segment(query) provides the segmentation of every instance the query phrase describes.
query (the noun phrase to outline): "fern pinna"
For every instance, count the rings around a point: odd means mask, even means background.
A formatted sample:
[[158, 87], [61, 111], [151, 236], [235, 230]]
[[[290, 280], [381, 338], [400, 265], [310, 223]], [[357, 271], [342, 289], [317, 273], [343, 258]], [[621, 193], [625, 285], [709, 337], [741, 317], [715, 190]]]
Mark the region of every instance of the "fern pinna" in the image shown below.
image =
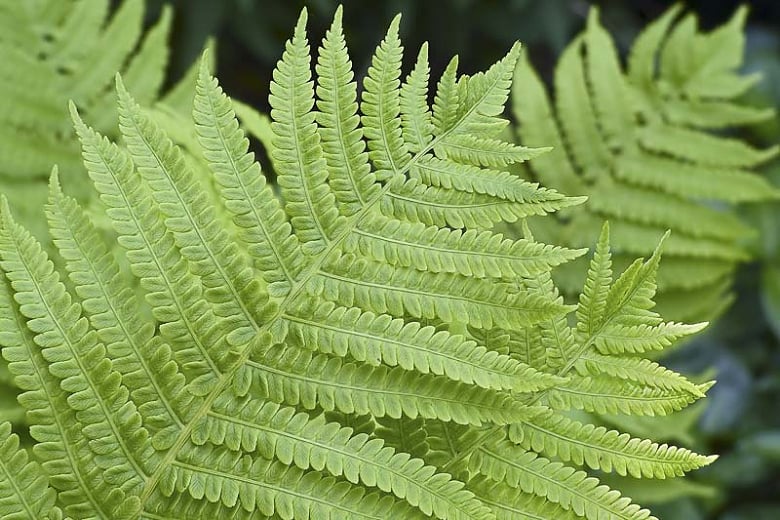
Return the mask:
[[494, 223], [543, 214], [581, 202], [501, 171], [540, 152], [498, 140], [519, 46], [484, 73], [458, 77], [454, 59], [439, 79], [432, 110], [427, 101], [429, 71], [424, 46], [411, 73], [400, 82], [402, 53], [396, 18], [376, 52], [359, 101], [342, 32], [340, 9], [318, 52], [314, 86], [303, 12], [271, 83], [273, 151], [280, 195], [266, 182], [235, 119], [231, 104], [203, 64], [199, 72], [193, 112], [199, 143], [220, 190], [216, 201], [191, 173], [181, 153], [117, 80], [122, 148], [86, 125], [71, 107], [86, 166], [146, 297], [138, 301], [88, 217], [60, 188], [54, 172], [46, 214], [69, 281], [63, 282], [43, 248], [13, 218], [6, 203], [0, 213], [1, 339], [36, 441], [31, 461], [8, 426], [0, 426], [0, 512], [4, 518], [149, 519], [243, 518], [328, 519], [428, 518], [455, 519], [539, 518], [646, 519], [651, 514], [575, 467], [582, 466], [641, 477], [671, 477], [708, 463], [704, 456], [578, 423], [565, 412], [570, 409], [646, 415], [670, 413], [701, 397], [706, 389], [635, 354], [661, 347], [701, 327], [664, 322], [651, 310], [659, 255], [635, 263], [613, 283], [607, 233], [602, 234], [572, 328], [566, 322], [570, 311], [551, 283], [550, 269], [584, 253], [524, 239], [511, 241], [489, 230]]
[[[728, 23], [710, 32], [698, 32], [695, 15], [689, 14], [676, 22], [681, 6], [675, 5], [643, 31], [632, 46], [625, 74], [611, 38], [599, 22], [597, 9], [592, 7], [585, 31], [572, 42], [559, 59], [555, 72], [554, 101], [550, 101], [541, 81], [527, 61], [522, 61], [517, 71], [513, 109], [519, 123], [518, 134], [525, 144], [553, 146], [555, 150], [529, 165], [536, 180], [570, 195], [588, 195], [589, 203], [563, 216], [560, 223], [548, 218], [533, 227], [541, 238], [576, 247], [586, 246], [596, 235], [603, 219], [611, 220], [618, 265], [627, 265], [633, 256], [650, 254], [654, 242], [668, 229], [674, 230], [666, 246], [667, 257], [659, 273], [663, 314], [682, 321], [710, 319], [721, 312], [731, 301], [729, 294], [736, 265], [749, 259], [744, 240], [754, 232], [728, 209], [730, 204], [778, 198], [777, 189], [751, 170], [777, 155], [777, 147], [759, 150], [723, 131], [774, 117], [773, 109], [748, 106], [739, 99], [758, 79], [757, 74], [740, 74], [745, 42], [743, 27], [747, 10], [740, 7]], [[556, 279], [569, 291], [575, 291], [584, 276], [585, 262], [574, 262]]]

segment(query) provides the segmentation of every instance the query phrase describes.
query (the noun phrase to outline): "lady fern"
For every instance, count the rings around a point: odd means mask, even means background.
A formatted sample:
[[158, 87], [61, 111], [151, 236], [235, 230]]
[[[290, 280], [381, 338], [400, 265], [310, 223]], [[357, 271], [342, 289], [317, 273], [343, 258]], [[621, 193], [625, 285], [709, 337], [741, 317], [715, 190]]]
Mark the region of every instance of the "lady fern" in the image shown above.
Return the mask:
[[[585, 252], [537, 243], [531, 236], [512, 241], [490, 231], [493, 224], [552, 212], [582, 202], [507, 174], [501, 168], [541, 152], [499, 140], [506, 123], [501, 117], [519, 52], [518, 45], [485, 73], [458, 77], [454, 60], [439, 81], [432, 110], [427, 101], [429, 71], [424, 47], [411, 74], [401, 82], [402, 48], [396, 18], [376, 52], [359, 101], [338, 12], [317, 56], [315, 86], [303, 12], [271, 83], [273, 150], [279, 196], [262, 175], [226, 96], [202, 63], [192, 112], [200, 148], [220, 192], [215, 198], [153, 117], [141, 109], [118, 77], [120, 147], [85, 124], [72, 104], [71, 108], [86, 167], [146, 298], [138, 300], [88, 216], [52, 177], [46, 217], [69, 281], [65, 283], [42, 247], [12, 216], [6, 202], [0, 207], [1, 340], [30, 422], [36, 462], [20, 449], [7, 424], [0, 427], [0, 511], [4, 518], [145, 519], [237, 518], [330, 519], [422, 518], [461, 519], [536, 518], [647, 519], [651, 514], [575, 466], [643, 477], [673, 477], [708, 463], [712, 458], [578, 423], [568, 409], [664, 416], [702, 397], [707, 389], [635, 354], [660, 348], [702, 327], [665, 322], [652, 310], [659, 251], [646, 262], [638, 260], [613, 282], [607, 227], [602, 233], [578, 307], [565, 305], [551, 281], [551, 269]], [[576, 328], [566, 316], [576, 310]]]
[[[669, 228], [674, 232], [667, 245], [667, 258], [659, 273], [664, 313], [679, 320], [710, 319], [727, 307], [734, 268], [748, 258], [744, 240], [753, 231], [725, 208], [726, 204], [777, 198], [777, 190], [751, 170], [777, 155], [777, 148], [759, 150], [721, 131], [771, 118], [774, 110], [747, 106], [738, 99], [759, 77], [739, 74], [744, 46], [743, 29], [747, 9], [740, 8], [728, 23], [709, 33], [698, 32], [695, 15], [688, 14], [675, 24], [681, 7], [675, 6], [644, 30], [632, 47], [625, 73], [622, 69], [612, 39], [598, 21], [598, 11], [593, 7], [585, 31], [564, 50], [555, 71], [554, 102], [550, 101], [541, 82], [527, 61], [522, 60], [516, 75], [513, 109], [519, 122], [518, 135], [525, 144], [553, 146], [555, 150], [531, 164], [530, 169], [543, 184], [571, 195], [587, 195], [590, 203], [566, 214], [557, 225], [551, 218], [534, 226], [541, 237], [575, 247], [585, 246], [597, 235], [601, 221], [610, 218], [619, 265], [627, 265], [633, 256], [650, 254], [652, 244]], [[558, 280], [572, 293], [581, 283], [586, 266], [581, 262], [572, 264]]]

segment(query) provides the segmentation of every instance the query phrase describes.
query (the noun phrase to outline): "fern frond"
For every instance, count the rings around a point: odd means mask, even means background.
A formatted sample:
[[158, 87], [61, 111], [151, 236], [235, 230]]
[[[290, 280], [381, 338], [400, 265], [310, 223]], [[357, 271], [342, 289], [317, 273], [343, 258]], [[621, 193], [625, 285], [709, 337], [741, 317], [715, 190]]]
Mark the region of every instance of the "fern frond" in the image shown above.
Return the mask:
[[342, 30], [342, 7], [338, 6], [333, 22], [322, 44], [316, 69], [319, 76], [317, 86], [317, 121], [321, 126], [322, 146], [328, 166], [329, 180], [333, 187], [335, 197], [345, 216], [350, 216], [360, 210], [368, 199], [374, 196], [378, 186], [375, 182], [375, 176], [370, 167], [358, 111], [357, 94], [357, 87]]
[[539, 186], [525, 181], [507, 172], [485, 169], [438, 159], [431, 158], [427, 160], [420, 160], [410, 173], [411, 177], [428, 186], [439, 187], [456, 190], [460, 192], [488, 195], [497, 199], [516, 202], [529, 202], [538, 196]]
[[674, 225], [676, 230], [693, 238], [710, 238], [732, 242], [751, 233], [751, 229], [734, 215], [702, 206], [672, 195], [660, 194], [655, 191], [636, 187], [612, 185], [589, 197], [590, 206], [611, 219], [615, 218], [659, 228], [669, 228]]
[[[146, 423], [154, 430], [171, 422], [180, 426], [187, 414], [186, 409], [192, 403], [183, 387], [184, 379], [174, 361], [165, 358], [170, 356], [170, 348], [154, 336], [153, 325], [139, 320], [144, 313], [129, 288], [124, 286], [120, 271], [92, 224], [76, 201], [63, 194], [56, 173], [52, 177], [50, 198], [47, 210], [52, 236], [59, 252], [65, 260], [69, 278], [74, 285], [90, 321], [107, 350], [117, 370], [129, 387], [139, 389], [133, 396]], [[151, 367], [151, 360], [156, 364], [162, 364], [163, 370]]]
[[609, 289], [612, 282], [612, 261], [609, 249], [609, 223], [604, 223], [588, 271], [587, 276], [577, 309], [577, 327], [580, 334], [586, 337], [592, 337], [596, 331], [600, 329], [603, 321]]
[[321, 250], [334, 235], [338, 212], [335, 208], [334, 197], [328, 185], [324, 183], [328, 175], [315, 119], [314, 106], [314, 89], [311, 78], [309, 47], [305, 34], [306, 10], [303, 10], [296, 26], [294, 37], [289, 41], [282, 59], [275, 70], [269, 100], [272, 110], [274, 141], [274, 163], [282, 193], [285, 198], [293, 227], [300, 241], [314, 252]]
[[663, 388], [638, 384], [627, 380], [619, 383], [610, 378], [595, 376], [582, 377], [573, 375], [567, 383], [555, 387], [545, 394], [552, 408], [558, 410], [578, 409], [601, 414], [654, 415], [666, 415], [682, 409], [701, 397], [708, 386], [685, 388]]
[[436, 331], [432, 326], [422, 327], [416, 322], [408, 323], [401, 319], [394, 319], [388, 315], [378, 315], [355, 308], [337, 307], [333, 303], [317, 307], [307, 306], [285, 316], [288, 339], [301, 348], [315, 347], [318, 351], [343, 357], [349, 355], [356, 360], [373, 365], [399, 366], [407, 370], [446, 376], [452, 380], [499, 390], [512, 390], [516, 392], [529, 392], [552, 386], [558, 381], [555, 377], [539, 372], [506, 356], [502, 356], [458, 335], [453, 335], [445, 331]]
[[406, 222], [381, 216], [375, 216], [360, 223], [355, 231], [345, 242], [345, 252], [359, 253], [371, 259], [424, 271], [452, 273], [481, 278], [500, 278], [529, 277], [579, 257], [585, 250], [573, 250], [522, 240], [513, 241], [491, 231], [457, 230]]
[[[478, 426], [488, 423], [507, 424], [527, 413], [526, 407], [508, 393], [498, 393], [470, 385], [462, 384], [441, 376], [421, 377], [413, 371], [406, 371], [399, 367], [389, 369], [384, 366], [374, 367], [364, 364], [346, 363], [340, 359], [322, 355], [314, 356], [308, 352], [291, 347], [284, 350], [280, 349], [255, 356], [246, 365], [253, 372], [255, 391], [273, 401], [312, 410], [319, 406], [326, 411], [337, 411], [352, 414], [399, 418], [403, 415], [411, 418], [422, 417]], [[277, 367], [272, 370], [265, 368], [272, 364]]]
[[[527, 54], [523, 53], [518, 61], [512, 86], [511, 107], [514, 114], [526, 114], [527, 119], [536, 122], [532, 125], [524, 125], [522, 132], [527, 142], [545, 143], [555, 150], [565, 150], [562, 133], [544, 84], [528, 62]], [[558, 153], [545, 153], [534, 159], [533, 171], [544, 186], [558, 185], [562, 192], [571, 195], [582, 195], [585, 191], [585, 186], [566, 154]], [[561, 67], [560, 61], [556, 73]], [[564, 85], [558, 81], [555, 85]], [[575, 118], [567, 121], [579, 121]], [[555, 101], [560, 102], [558, 96]]]
[[[679, 314], [673, 298], [683, 289], [713, 294], [716, 288], [729, 287], [735, 266], [746, 258], [742, 245], [752, 231], [723, 203], [750, 202], [777, 198], [778, 190], [752, 170], [777, 156], [779, 147], [756, 149], [740, 139], [723, 136], [721, 130], [765, 120], [773, 115], [773, 110], [747, 107], [738, 98], [756, 79], [739, 73], [744, 47], [744, 10], [740, 8], [729, 23], [708, 33], [700, 32], [693, 14], [675, 22], [681, 8], [674, 6], [637, 36], [624, 71], [610, 36], [600, 24], [596, 7], [591, 10], [585, 31], [568, 46], [555, 69], [555, 102], [551, 103], [540, 80], [526, 60], [517, 69], [513, 103], [520, 139], [526, 146], [554, 145], [552, 152], [530, 163], [530, 173], [546, 185], [571, 195], [587, 195], [592, 203], [570, 213], [557, 226], [532, 224], [542, 240], [578, 247], [595, 239], [601, 220], [610, 219], [613, 229], [613, 246], [628, 255], [648, 255], [652, 241], [638, 238], [673, 230], [667, 254], [671, 264], [689, 264], [689, 270], [661, 267], [662, 289], [658, 299], [668, 318], [678, 321], [712, 319], [728, 298], [726, 291], [713, 299], [708, 311], [703, 303]], [[706, 256], [723, 258], [719, 271], [697, 270], [699, 258]], [[574, 281], [575, 268], [568, 273]], [[585, 277], [581, 268], [578, 279]]]
[[554, 502], [549, 501], [544, 497], [527, 493], [518, 493], [516, 488], [510, 486], [504, 482], [494, 481], [484, 477], [475, 477], [468, 482], [469, 488], [475, 491], [478, 497], [492, 508], [496, 515], [497, 520], [535, 520], [549, 518], [553, 518], [557, 520], [578, 520], [582, 517], [570, 509], [566, 509]]
[[666, 390], [682, 390], [700, 397], [704, 396], [698, 387], [679, 374], [667, 369], [648, 359], [599, 355], [595, 353], [586, 353], [581, 356], [574, 365], [575, 369], [581, 376], [605, 374], [620, 380], [632, 381], [650, 388], [660, 388]]
[[151, 193], [135, 170], [129, 153], [117, 146], [83, 123], [72, 105], [76, 130], [82, 142], [85, 165], [102, 201], [106, 204], [112, 224], [119, 235], [119, 243], [127, 250], [131, 268], [140, 279], [142, 286], [148, 291], [147, 298], [152, 303], [152, 312], [159, 322], [161, 335], [183, 354], [194, 349], [193, 360], [200, 359], [199, 363], [189, 363], [190, 373], [207, 380], [220, 371], [216, 363], [225, 355], [211, 350], [211, 344], [202, 340], [196, 329], [213, 327], [214, 318], [201, 294], [202, 290], [196, 283], [197, 279], [190, 273], [184, 257], [176, 257], [174, 239], [164, 226], [161, 216], [152, 203]]
[[260, 457], [251, 457], [217, 447], [201, 446], [196, 457], [188, 457], [166, 469], [160, 484], [162, 493], [169, 496], [175, 492], [188, 494], [193, 500], [224, 505], [229, 510], [241, 510], [250, 514], [257, 512], [268, 517], [276, 515], [287, 520], [317, 518], [335, 520], [346, 517], [361, 519], [377, 519], [387, 514], [393, 514], [405, 518], [425, 518], [423, 514], [404, 503], [379, 494], [367, 494], [363, 488], [313, 471], [305, 472], [294, 466], [289, 466]]
[[126, 143], [141, 176], [148, 185], [154, 199], [165, 217], [165, 225], [172, 233], [184, 257], [189, 261], [190, 269], [199, 276], [204, 286], [204, 295], [213, 304], [216, 315], [237, 319], [228, 341], [244, 344], [256, 330], [263, 302], [261, 285], [254, 278], [249, 259], [244, 256], [220, 226], [214, 210], [207, 202], [205, 194], [186, 169], [183, 155], [161, 131], [154, 121], [143, 114], [125, 89], [120, 79], [118, 83], [120, 127]]
[[[42, 462], [42, 466], [54, 483], [59, 494], [58, 501], [67, 512], [77, 511], [81, 514], [91, 515], [107, 514], [98, 497], [106, 485], [99, 485], [95, 478], [99, 471], [95, 464], [83, 464], [89, 450], [74, 411], [67, 406], [67, 395], [61, 388], [58, 380], [48, 377], [47, 364], [33, 338], [33, 332], [27, 327], [25, 318], [12, 298], [13, 291], [10, 283], [5, 277], [0, 285], [0, 302], [6, 311], [2, 315], [0, 340], [3, 347], [3, 356], [9, 364], [9, 370], [15, 377], [15, 383], [23, 391], [18, 398], [27, 411], [32, 433], [47, 439], [33, 446], [34, 453]], [[4, 239], [0, 236], [0, 243], [7, 247]]]
[[766, 180], [744, 169], [707, 166], [685, 163], [667, 158], [649, 154], [641, 154], [637, 157], [621, 159], [616, 166], [615, 173], [617, 177], [631, 185], [652, 188], [673, 195], [685, 193], [692, 197], [737, 202], [760, 200], [773, 197], [775, 192], [768, 184]]
[[[523, 239], [509, 240], [492, 230], [495, 224], [553, 212], [584, 202], [519, 178], [504, 167], [541, 152], [501, 141], [503, 107], [519, 52], [518, 46], [486, 72], [458, 78], [454, 60], [439, 79], [433, 109], [426, 102], [429, 76], [424, 47], [412, 72], [402, 85], [402, 50], [396, 17], [374, 55], [359, 106], [339, 11], [321, 46], [313, 81], [304, 10], [275, 72], [270, 95], [272, 123], [241, 106], [253, 131], [262, 135], [278, 177], [278, 195], [254, 160], [231, 103], [209, 72], [206, 59], [190, 75], [192, 92], [177, 91], [175, 103], [192, 98], [194, 127], [169, 107], [145, 111], [117, 77], [120, 146], [85, 124], [73, 104], [70, 110], [85, 164], [123, 251], [110, 251], [92, 218], [52, 176], [47, 215], [67, 284], [37, 241], [13, 219], [7, 204], [0, 207], [0, 342], [32, 425], [33, 450], [55, 493], [36, 487], [69, 517], [126, 519], [237, 518], [330, 519], [437, 518], [444, 520], [557, 517], [647, 519], [650, 514], [580, 472], [516, 446], [518, 428], [552, 431], [549, 406], [663, 414], [702, 397], [706, 388], [629, 352], [661, 347], [698, 327], [666, 322], [652, 310], [660, 252], [630, 265], [613, 283], [606, 228], [573, 326], [551, 272], [584, 252], [536, 242], [527, 228]], [[639, 473], [672, 476], [710, 462], [687, 451], [636, 444], [595, 429], [578, 438], [565, 422], [558, 442], [538, 449], [563, 453], [569, 443], [572, 462], [600, 460], [600, 468], [634, 468], [631, 457], [651, 459]], [[140, 288], [119, 266], [127, 263]], [[641, 239], [657, 239], [650, 228]]]
[[[669, 344], [676, 332], [683, 336], [699, 330], [704, 325], [687, 326], [664, 322], [652, 311], [655, 280], [660, 254], [660, 245], [649, 260], [633, 262], [613, 283], [612, 274], [612, 256], [609, 246], [609, 226], [604, 224], [576, 313], [577, 323], [571, 327], [565, 318], [557, 317], [541, 321], [522, 334], [512, 333], [517, 339], [508, 343], [515, 356], [529, 356], [534, 342], [544, 347], [542, 370], [567, 377], [566, 381], [541, 391], [524, 401], [528, 406], [526, 419], [510, 425], [507, 432], [497, 427], [482, 430], [481, 435], [464, 440], [452, 449], [446, 468], [482, 474], [491, 480], [542, 497], [589, 519], [648, 517], [649, 513], [639, 508], [606, 487], [567, 466], [537, 456], [541, 453], [579, 465], [586, 464], [595, 469], [652, 478], [678, 476], [715, 460], [683, 449], [632, 438], [628, 435], [575, 421], [555, 411], [577, 409], [595, 413], [642, 415], [665, 415], [680, 410], [703, 396], [711, 384], [695, 385], [683, 377], [646, 359], [624, 356], [620, 349], [607, 356], [596, 352], [603, 337], [616, 327], [633, 327], [634, 334], [651, 344], [656, 340], [653, 331], [670, 329]], [[557, 293], [547, 272], [525, 281], [527, 288], [538, 293]], [[500, 502], [493, 507], [498, 515], [506, 513], [508, 505]], [[534, 239], [527, 228], [525, 236]], [[528, 517], [531, 511], [520, 512]]]
[[364, 89], [361, 107], [363, 114], [362, 121], [370, 152], [369, 156], [375, 165], [377, 178], [385, 180], [405, 170], [411, 158], [410, 153], [403, 139], [403, 133], [400, 116], [401, 106], [401, 94], [399, 90], [403, 50], [398, 34], [400, 14], [393, 19], [384, 39], [376, 50], [364, 82]]
[[301, 268], [299, 245], [283, 210], [248, 149], [248, 141], [236, 124], [235, 115], [228, 100], [217, 83], [210, 76], [204, 59], [200, 67], [193, 112], [198, 138], [216, 179], [220, 186], [226, 206], [240, 232], [239, 236], [247, 245], [255, 266], [261, 272], [274, 296], [282, 296], [288, 293], [293, 282], [299, 277]]
[[378, 439], [372, 439], [366, 434], [353, 435], [352, 430], [326, 421], [322, 415], [312, 418], [291, 408], [281, 408], [274, 403], [252, 402], [227, 402], [216, 405], [214, 410], [195, 431], [194, 443], [201, 445], [208, 442], [246, 453], [258, 452], [268, 459], [276, 458], [284, 464], [326, 472], [337, 477], [342, 477], [354, 484], [360, 483], [390, 493], [420, 509], [426, 514], [441, 518], [449, 511], [464, 511], [463, 515], [456, 518], [481, 518], [488, 512], [486, 507], [473, 499], [473, 495], [461, 488], [465, 485], [437, 473], [436, 468], [424, 465], [423, 461], [398, 453]]
[[652, 350], [662, 350], [681, 338], [698, 332], [706, 326], [706, 322], [692, 325], [672, 322], [665, 322], [655, 325], [640, 324], [627, 326], [619, 325], [611, 325], [600, 332], [593, 343], [599, 351], [606, 354], [635, 353], [646, 352]]
[[395, 268], [345, 255], [331, 265], [326, 265], [318, 278], [312, 281], [316, 292], [345, 306], [366, 305], [369, 301], [371, 307], [378, 312], [399, 315], [407, 314], [417, 318], [440, 318], [449, 323], [462, 322], [478, 327], [490, 327], [494, 324], [500, 327], [520, 328], [568, 310], [561, 298], [553, 299], [546, 295], [527, 293], [508, 294], [504, 291], [495, 291], [495, 282], [446, 273], [432, 276], [424, 271], [402, 268]]
[[[113, 369], [111, 361], [105, 358], [105, 347], [97, 341], [96, 334], [81, 315], [81, 305], [72, 301], [47, 255], [34, 238], [11, 218], [7, 203], [3, 199], [0, 232], [3, 241], [2, 266], [7, 277], [15, 287], [15, 298], [19, 303], [19, 311], [28, 320], [27, 324], [42, 357], [49, 363], [49, 375], [42, 377], [57, 380], [67, 398], [67, 405], [80, 425], [81, 433], [75, 438], [88, 446], [93, 458], [85, 465], [87, 470], [96, 469], [106, 482], [118, 486], [114, 504], [118, 508], [133, 507], [134, 498], [125, 496], [121, 488], [131, 491], [139, 485], [142, 477], [150, 472], [154, 460], [146, 429], [142, 427], [141, 418], [121, 381], [121, 375]], [[104, 501], [108, 492], [103, 485], [99, 491]], [[78, 474], [78, 469], [68, 467], [67, 475]], [[55, 441], [54, 450], [61, 447]]]
[[457, 77], [458, 59], [457, 55], [451, 59], [437, 84], [432, 111], [433, 131], [434, 135], [444, 135], [448, 129], [453, 127], [457, 118], [460, 99], [458, 90]]
[[143, 31], [145, 1], [110, 2], [103, 0], [64, 0], [60, 2], [34, 2], [22, 6], [16, 2], [1, 2], [0, 13], [4, 26], [0, 52], [4, 58], [0, 68], [0, 157], [0, 188], [6, 193], [18, 219], [39, 238], [46, 237], [45, 222], [40, 212], [30, 212], [32, 207], [46, 203], [48, 171], [57, 163], [65, 188], [84, 204], [88, 202], [91, 194], [83, 173], [78, 143], [68, 123], [68, 99], [75, 99], [92, 125], [116, 137], [116, 107], [114, 91], [109, 86], [117, 70], [123, 72], [127, 83], [144, 104], [158, 102], [169, 59], [168, 38], [172, 23], [172, 10], [165, 7], [149, 31]]
[[505, 200], [485, 194], [464, 192], [433, 186], [427, 186], [413, 177], [401, 185], [392, 186], [382, 199], [382, 212], [386, 215], [413, 222], [421, 222], [426, 225], [441, 227], [490, 229], [500, 221], [514, 222], [518, 219], [534, 215], [542, 215], [582, 203], [583, 199], [565, 197], [556, 191], [540, 188], [521, 205], [512, 204], [510, 200]]
[[428, 105], [428, 85], [430, 73], [430, 68], [428, 64], [428, 47], [427, 42], [422, 45], [414, 68], [401, 87], [400, 98], [401, 117], [405, 141], [410, 152], [417, 153], [425, 149], [433, 138], [434, 130], [431, 111]]

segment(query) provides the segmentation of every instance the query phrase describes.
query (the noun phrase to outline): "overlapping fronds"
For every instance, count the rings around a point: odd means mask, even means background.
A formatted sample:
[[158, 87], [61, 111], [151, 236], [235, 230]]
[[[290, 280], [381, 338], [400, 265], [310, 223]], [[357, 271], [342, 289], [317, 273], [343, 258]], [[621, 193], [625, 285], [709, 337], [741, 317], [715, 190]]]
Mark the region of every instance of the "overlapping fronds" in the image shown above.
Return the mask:
[[40, 519], [44, 508], [51, 518], [110, 519], [281, 518], [287, 520], [422, 518], [485, 520], [504, 518], [651, 518], [648, 512], [566, 462], [645, 477], [676, 476], [710, 462], [707, 457], [596, 428], [580, 429], [564, 414], [568, 408], [604, 409], [643, 414], [666, 414], [702, 397], [706, 388], [635, 356], [700, 328], [666, 323], [651, 310], [660, 253], [634, 264], [613, 283], [607, 233], [602, 234], [573, 328], [566, 320], [576, 307], [566, 305], [551, 281], [551, 269], [585, 253], [525, 239], [511, 240], [493, 232], [493, 224], [556, 211], [583, 202], [511, 175], [505, 166], [541, 152], [499, 140], [506, 123], [501, 117], [519, 52], [518, 45], [486, 72], [458, 77], [454, 62], [443, 72], [430, 108], [425, 47], [408, 79], [401, 81], [402, 47], [396, 17], [377, 49], [359, 100], [338, 12], [317, 56], [314, 79], [304, 10], [277, 66], [270, 89], [272, 150], [279, 190], [265, 181], [227, 97], [202, 61], [192, 111], [198, 151], [212, 173], [206, 179], [117, 76], [120, 146], [83, 121], [75, 103], [70, 107], [86, 167], [144, 296], [138, 299], [90, 217], [52, 175], [46, 211], [62, 274], [44, 249], [14, 218], [7, 202], [0, 203], [0, 342], [26, 409], [39, 465], [20, 452], [6, 425], [0, 428], [0, 506], [15, 518]]
[[[599, 22], [597, 8], [592, 8], [585, 31], [566, 48], [555, 69], [554, 90], [550, 95], [526, 59], [518, 67], [513, 94], [513, 111], [519, 123], [518, 136], [525, 145], [554, 146], [554, 151], [529, 164], [533, 178], [568, 195], [587, 195], [590, 203], [566, 214], [557, 224], [550, 219], [533, 227], [539, 238], [578, 247], [586, 246], [597, 234], [602, 220], [610, 220], [617, 265], [626, 266], [634, 256], [650, 254], [650, 246], [668, 229], [674, 230], [666, 246], [666, 259], [659, 273], [659, 302], [668, 317], [681, 321], [711, 319], [730, 303], [729, 292], [735, 266], [749, 257], [744, 244], [753, 232], [730, 211], [731, 204], [778, 198], [778, 191], [753, 170], [777, 155], [777, 148], [758, 149], [726, 132], [731, 129], [772, 118], [774, 110], [749, 106], [739, 99], [759, 77], [740, 73], [744, 49], [746, 8], [740, 8], [728, 23], [710, 32], [699, 32], [693, 13], [678, 19], [681, 6], [674, 6], [642, 32], [634, 43], [624, 71], [611, 38]], [[584, 263], [575, 261], [556, 279], [567, 292], [575, 292], [584, 277]]]

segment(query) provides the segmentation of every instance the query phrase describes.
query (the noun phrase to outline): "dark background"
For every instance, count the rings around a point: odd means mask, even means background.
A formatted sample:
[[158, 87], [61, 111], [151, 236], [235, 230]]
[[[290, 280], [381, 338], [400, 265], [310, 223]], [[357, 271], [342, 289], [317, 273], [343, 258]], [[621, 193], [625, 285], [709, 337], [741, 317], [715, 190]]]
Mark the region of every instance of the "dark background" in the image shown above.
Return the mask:
[[[357, 75], [367, 68], [371, 54], [395, 13], [403, 13], [401, 35], [407, 50], [406, 59], [412, 60], [422, 41], [430, 41], [429, 53], [433, 72], [441, 71], [454, 53], [459, 55], [461, 70], [467, 73], [484, 69], [503, 55], [516, 39], [522, 42], [541, 71], [550, 71], [564, 46], [582, 27], [591, 4], [600, 6], [603, 22], [615, 37], [622, 51], [626, 49], [640, 28], [675, 2], [655, 0], [606, 1], [590, 2], [583, 0], [394, 0], [368, 1], [348, 0], [343, 2], [345, 32]], [[162, 4], [174, 6], [175, 13], [171, 78], [179, 76], [198, 56], [208, 36], [214, 36], [218, 42], [218, 73], [223, 84], [234, 97], [250, 102], [259, 109], [267, 107], [267, 88], [272, 70], [303, 6], [308, 8], [310, 42], [317, 43], [330, 23], [338, 2], [333, 0], [292, 1], [282, 0], [148, 0], [148, 21], [156, 20]], [[780, 22], [780, 2], [773, 0], [750, 1], [749, 36], [761, 47], [771, 47], [777, 53]], [[688, 9], [699, 14], [702, 27], [707, 28], [725, 22], [741, 2], [730, 0], [700, 0], [684, 2]]]
[[[754, 246], [757, 260], [743, 268], [738, 276], [736, 305], [708, 333], [672, 354], [666, 363], [689, 374], [708, 372], [719, 380], [706, 405], [692, 418], [693, 430], [681, 435], [684, 443], [702, 452], [721, 454], [719, 462], [693, 476], [691, 487], [678, 481], [659, 488], [640, 482], [629, 483], [635, 498], [646, 495], [666, 504], [652, 507], [657, 516], [665, 520], [780, 520], [780, 259], [780, 211], [775, 204], [740, 210], [762, 231]], [[357, 77], [364, 75], [372, 53], [395, 13], [402, 12], [401, 35], [406, 48], [407, 70], [422, 41], [429, 41], [432, 76], [436, 78], [454, 53], [459, 55], [461, 73], [483, 70], [506, 53], [514, 40], [522, 41], [535, 66], [548, 79], [563, 46], [583, 27], [590, 5], [600, 6], [602, 22], [614, 37], [623, 55], [640, 29], [674, 3], [660, 0], [607, 1], [563, 0], [463, 0], [429, 1], [412, 0], [344, 1], [344, 26]], [[228, 93], [267, 113], [268, 86], [272, 70], [304, 4], [308, 6], [310, 42], [316, 46], [329, 24], [338, 2], [330, 0], [294, 1], [226, 0], [149, 0], [148, 23], [155, 21], [164, 2], [175, 7], [171, 83], [195, 61], [209, 36], [217, 38], [218, 77]], [[683, 3], [698, 16], [704, 30], [726, 22], [740, 3], [749, 4], [745, 71], [763, 71], [764, 79], [750, 95], [755, 102], [776, 107], [780, 98], [780, 0], [757, 0], [752, 2], [691, 0]], [[778, 142], [777, 120], [746, 131], [744, 136], [760, 146]], [[775, 161], [764, 172], [780, 186], [780, 170]]]

